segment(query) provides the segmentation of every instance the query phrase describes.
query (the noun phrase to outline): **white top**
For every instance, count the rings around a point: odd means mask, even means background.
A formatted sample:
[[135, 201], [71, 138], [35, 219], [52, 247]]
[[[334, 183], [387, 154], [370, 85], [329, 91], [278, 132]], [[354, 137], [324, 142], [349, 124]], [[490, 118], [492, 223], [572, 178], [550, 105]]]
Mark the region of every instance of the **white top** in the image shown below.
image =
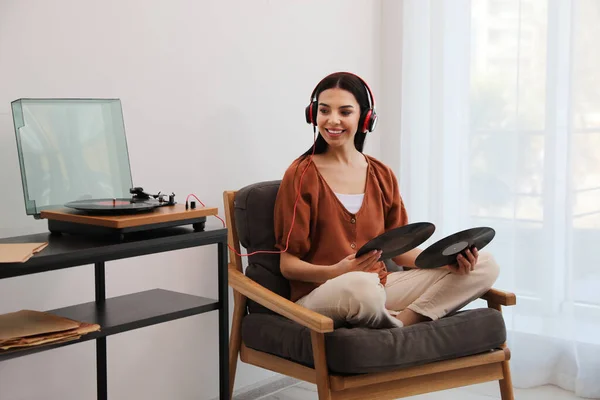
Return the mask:
[[343, 194], [335, 193], [339, 200], [350, 213], [357, 213], [360, 208], [362, 204], [364, 198], [364, 194]]

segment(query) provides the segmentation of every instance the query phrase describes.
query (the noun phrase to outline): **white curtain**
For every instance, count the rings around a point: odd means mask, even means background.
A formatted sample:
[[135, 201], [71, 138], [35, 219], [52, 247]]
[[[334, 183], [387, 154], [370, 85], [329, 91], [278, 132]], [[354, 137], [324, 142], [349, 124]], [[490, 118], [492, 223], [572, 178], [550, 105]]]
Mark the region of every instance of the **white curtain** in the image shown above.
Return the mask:
[[518, 306], [505, 308], [514, 385], [522, 388], [552, 383], [584, 397], [600, 398], [600, 48], [596, 38], [600, 36], [600, 0], [404, 0], [402, 11], [402, 86], [400, 186], [412, 221], [434, 221], [438, 230], [425, 246], [450, 233], [480, 225], [496, 229], [495, 239], [483, 250], [492, 252], [501, 266], [501, 274], [495, 286], [518, 294]]

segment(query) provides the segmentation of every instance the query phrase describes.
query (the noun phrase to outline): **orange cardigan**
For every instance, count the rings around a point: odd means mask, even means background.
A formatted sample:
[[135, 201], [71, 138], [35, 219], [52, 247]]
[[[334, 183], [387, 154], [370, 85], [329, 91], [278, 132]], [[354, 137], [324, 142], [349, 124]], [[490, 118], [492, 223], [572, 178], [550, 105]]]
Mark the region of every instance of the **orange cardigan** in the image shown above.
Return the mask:
[[[365, 155], [368, 163], [365, 194], [361, 208], [354, 214], [347, 211], [335, 194], [320, 174], [312, 161], [302, 180], [301, 195], [297, 204], [294, 226], [289, 241], [287, 252], [309, 263], [320, 265], [332, 265], [360, 249], [366, 242], [391, 229], [408, 224], [408, 218], [399, 190], [398, 182], [392, 170], [380, 161], [370, 156]], [[310, 157], [294, 160], [285, 172], [276, 199], [274, 217], [276, 248], [284, 250], [292, 221], [293, 211], [301, 175]], [[290, 281], [292, 301], [296, 301], [316, 288], [320, 284], [311, 282]], [[382, 277], [381, 283], [385, 284], [386, 278]]]

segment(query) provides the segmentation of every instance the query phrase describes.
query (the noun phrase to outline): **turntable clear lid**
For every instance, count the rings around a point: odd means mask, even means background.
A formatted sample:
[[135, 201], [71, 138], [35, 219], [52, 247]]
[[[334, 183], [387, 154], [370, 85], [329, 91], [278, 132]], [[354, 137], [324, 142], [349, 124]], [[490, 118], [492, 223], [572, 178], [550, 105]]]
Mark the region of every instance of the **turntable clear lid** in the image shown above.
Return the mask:
[[11, 103], [24, 196], [26, 213], [38, 217], [41, 211], [47, 209], [62, 208], [68, 202], [86, 199], [130, 197], [129, 190], [133, 185], [129, 161], [121, 103], [119, 99], [19, 99]]

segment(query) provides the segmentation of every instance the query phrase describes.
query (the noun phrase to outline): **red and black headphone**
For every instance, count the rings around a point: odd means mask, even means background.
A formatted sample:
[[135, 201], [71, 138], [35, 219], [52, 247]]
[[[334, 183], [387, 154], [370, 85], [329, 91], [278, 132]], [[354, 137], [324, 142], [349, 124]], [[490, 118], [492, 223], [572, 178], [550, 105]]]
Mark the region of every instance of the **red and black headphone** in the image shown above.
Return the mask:
[[[367, 90], [370, 105], [369, 108], [361, 113], [361, 117], [359, 121], [359, 127], [363, 127], [359, 132], [373, 132], [377, 122], [377, 115], [375, 111], [375, 101], [372, 93], [366, 82], [358, 76], [352, 73], [346, 72], [341, 72], [346, 74], [351, 75], [359, 79]], [[315, 126], [317, 125], [316, 120], [318, 109], [318, 104], [315, 96], [318, 88], [324, 80], [335, 74], [339, 74], [340, 72], [331, 74], [321, 80], [314, 89], [311, 95], [311, 103], [305, 108], [305, 114], [306, 122]]]

